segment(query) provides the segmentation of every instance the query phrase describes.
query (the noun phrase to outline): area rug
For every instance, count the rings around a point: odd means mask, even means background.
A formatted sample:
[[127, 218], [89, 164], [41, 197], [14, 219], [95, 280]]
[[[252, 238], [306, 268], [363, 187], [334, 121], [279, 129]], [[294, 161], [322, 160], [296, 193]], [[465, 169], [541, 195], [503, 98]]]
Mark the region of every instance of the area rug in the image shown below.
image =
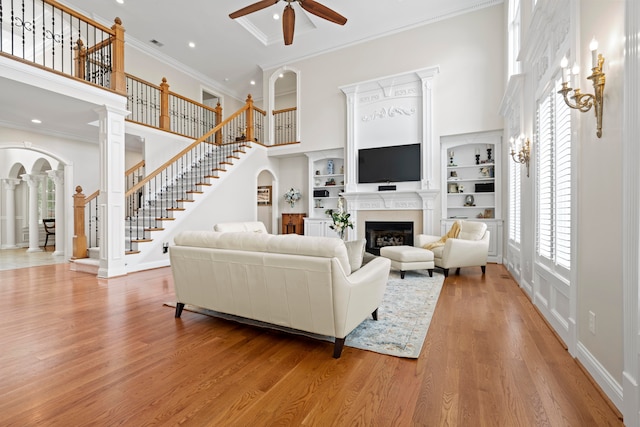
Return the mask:
[[[429, 277], [426, 271], [409, 271], [405, 273], [405, 278], [401, 280], [399, 272], [391, 271], [382, 304], [378, 310], [378, 320], [376, 321], [369, 317], [348, 335], [345, 342], [346, 346], [362, 349], [398, 357], [413, 358], [418, 358], [428, 330], [444, 280], [444, 275], [434, 272], [433, 277]], [[234, 321], [249, 325], [269, 328], [333, 342], [333, 337], [312, 334], [279, 326], [205, 309], [187, 304], [184, 309], [193, 312]], [[165, 303], [164, 305], [175, 308], [175, 303]]]

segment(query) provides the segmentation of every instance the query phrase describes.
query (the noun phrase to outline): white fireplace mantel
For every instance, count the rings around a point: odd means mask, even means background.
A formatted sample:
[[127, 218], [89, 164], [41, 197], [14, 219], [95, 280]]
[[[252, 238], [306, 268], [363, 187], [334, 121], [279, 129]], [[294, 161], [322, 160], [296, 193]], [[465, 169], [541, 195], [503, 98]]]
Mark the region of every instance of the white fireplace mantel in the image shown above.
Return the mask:
[[354, 232], [356, 236], [358, 235], [357, 224], [358, 211], [379, 210], [399, 211], [408, 210], [418, 210], [422, 211], [422, 219], [424, 232], [427, 234], [433, 234], [434, 212], [435, 203], [441, 193], [436, 189], [434, 190], [395, 191], [360, 192], [348, 193], [342, 193], [342, 196], [346, 199], [348, 211], [354, 219]]

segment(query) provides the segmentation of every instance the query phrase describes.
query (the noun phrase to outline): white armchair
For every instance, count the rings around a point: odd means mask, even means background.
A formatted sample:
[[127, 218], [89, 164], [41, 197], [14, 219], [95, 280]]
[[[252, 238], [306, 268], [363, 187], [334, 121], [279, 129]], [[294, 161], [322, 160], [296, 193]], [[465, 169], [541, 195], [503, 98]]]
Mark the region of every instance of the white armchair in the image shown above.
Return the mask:
[[[485, 273], [489, 246], [490, 234], [484, 222], [459, 220], [460, 231], [456, 238], [450, 237], [445, 240], [444, 244], [430, 249], [434, 254], [434, 260], [435, 266], [442, 269], [446, 278], [450, 268], [456, 268], [456, 274], [460, 274], [460, 267], [480, 266], [483, 274]], [[422, 247], [440, 240], [442, 236], [436, 236], [420, 234], [416, 236], [414, 246]]]

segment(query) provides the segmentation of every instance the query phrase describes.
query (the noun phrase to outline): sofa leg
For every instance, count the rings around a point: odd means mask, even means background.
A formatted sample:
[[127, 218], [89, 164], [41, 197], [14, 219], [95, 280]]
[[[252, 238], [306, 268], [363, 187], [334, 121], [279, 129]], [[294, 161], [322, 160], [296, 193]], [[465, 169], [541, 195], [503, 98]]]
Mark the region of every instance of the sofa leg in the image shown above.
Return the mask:
[[456, 275], [460, 275], [460, 270], [461, 270], [459, 266], [456, 270]]
[[429, 277], [433, 277], [433, 269], [428, 269], [428, 271]]
[[180, 318], [181, 316], [181, 314], [185, 305], [184, 303], [177, 303], [176, 306], [175, 314], [175, 318]]
[[333, 358], [340, 358], [343, 347], [345, 342], [345, 338], [335, 338], [335, 340]]
[[482, 265], [484, 266], [481, 266], [482, 274], [484, 275], [486, 271], [486, 265]]
[[447, 276], [448, 278], [449, 269], [443, 269], [443, 273], [446, 279]]
[[377, 321], [378, 319], [378, 308], [377, 308], [372, 312], [372, 316], [373, 320]]
[[401, 279], [404, 279], [405, 275], [405, 271], [400, 270], [402, 271], [400, 271]]

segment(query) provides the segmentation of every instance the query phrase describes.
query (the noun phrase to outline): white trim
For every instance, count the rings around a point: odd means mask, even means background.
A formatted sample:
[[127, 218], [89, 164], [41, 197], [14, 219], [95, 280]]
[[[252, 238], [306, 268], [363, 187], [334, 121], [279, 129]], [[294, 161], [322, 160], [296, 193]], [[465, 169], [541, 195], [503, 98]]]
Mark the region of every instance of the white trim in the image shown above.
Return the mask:
[[[577, 342], [577, 358], [589, 373], [598, 385], [617, 408], [623, 408], [623, 388], [616, 380], [598, 360], [595, 356], [590, 353], [587, 348], [582, 342]], [[625, 425], [630, 426], [638, 424], [630, 424], [625, 416]]]
[[640, 37], [640, 5], [635, 1], [626, 1], [625, 16], [624, 103], [624, 111], [622, 147], [623, 187], [623, 201], [622, 222], [625, 227], [622, 236], [623, 322], [623, 391], [624, 401], [620, 407], [626, 426], [640, 426], [640, 392], [638, 384], [638, 378], [640, 374], [639, 301], [640, 261], [640, 171], [638, 164], [640, 157], [640, 147], [637, 142], [637, 137], [640, 133], [640, 125], [637, 118], [640, 113], [640, 49], [638, 44]]

